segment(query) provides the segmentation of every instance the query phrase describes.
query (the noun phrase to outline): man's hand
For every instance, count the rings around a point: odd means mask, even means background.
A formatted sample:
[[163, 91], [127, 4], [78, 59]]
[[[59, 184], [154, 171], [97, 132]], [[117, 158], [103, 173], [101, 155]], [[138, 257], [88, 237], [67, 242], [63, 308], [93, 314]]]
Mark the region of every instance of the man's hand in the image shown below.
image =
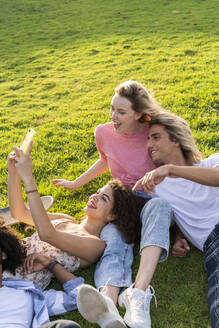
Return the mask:
[[24, 270], [29, 273], [38, 272], [43, 270], [55, 259], [48, 257], [48, 256], [37, 253], [32, 253], [27, 256], [24, 263]]
[[186, 239], [182, 237], [178, 237], [175, 241], [172, 250], [172, 255], [175, 257], [185, 257], [190, 250], [189, 244], [188, 243]]
[[174, 177], [170, 175], [170, 169], [171, 165], [164, 165], [160, 167], [145, 174], [145, 176], [136, 182], [135, 187], [134, 185], [133, 190], [137, 190], [138, 186], [141, 185], [146, 193], [150, 195], [151, 193], [155, 191], [155, 186], [163, 181], [166, 177], [170, 176], [172, 177]]

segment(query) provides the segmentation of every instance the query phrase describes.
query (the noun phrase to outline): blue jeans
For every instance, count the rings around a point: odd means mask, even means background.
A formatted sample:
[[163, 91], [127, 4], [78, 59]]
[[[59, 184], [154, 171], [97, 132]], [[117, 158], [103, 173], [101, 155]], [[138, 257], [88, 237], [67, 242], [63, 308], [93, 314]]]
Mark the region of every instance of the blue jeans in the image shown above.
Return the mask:
[[205, 268], [207, 272], [208, 278], [208, 303], [210, 312], [211, 322], [212, 328], [219, 328], [219, 223], [218, 223], [208, 237], [204, 245], [204, 262]]
[[[95, 282], [97, 289], [105, 285], [110, 285], [120, 287], [129, 287], [132, 283], [132, 272], [131, 267], [133, 260], [133, 244], [126, 244], [115, 226], [111, 223], [104, 227], [101, 233], [101, 239], [103, 239], [107, 245], [103, 254], [103, 255], [97, 264], [95, 274]], [[168, 257], [169, 243], [169, 229], [172, 218], [172, 210], [169, 204], [165, 201], [158, 198], [155, 198], [147, 201], [141, 212], [142, 228], [140, 249], [140, 253], [143, 248], [152, 245], [160, 246], [163, 250], [159, 261], [163, 261]]]

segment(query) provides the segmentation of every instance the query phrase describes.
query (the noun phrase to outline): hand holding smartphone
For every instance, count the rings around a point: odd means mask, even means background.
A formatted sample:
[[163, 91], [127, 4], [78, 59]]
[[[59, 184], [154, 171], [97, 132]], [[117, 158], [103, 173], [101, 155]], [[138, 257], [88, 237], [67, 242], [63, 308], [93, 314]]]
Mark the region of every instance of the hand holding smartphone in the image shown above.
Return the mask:
[[27, 134], [25, 136], [20, 146], [20, 148], [23, 152], [25, 156], [26, 155], [28, 148], [36, 133], [33, 129], [29, 129]]

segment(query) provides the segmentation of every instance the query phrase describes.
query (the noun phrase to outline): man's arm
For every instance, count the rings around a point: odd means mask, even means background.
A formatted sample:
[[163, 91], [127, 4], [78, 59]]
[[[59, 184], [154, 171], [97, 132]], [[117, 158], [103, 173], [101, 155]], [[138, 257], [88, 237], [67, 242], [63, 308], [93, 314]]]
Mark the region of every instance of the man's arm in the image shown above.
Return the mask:
[[198, 183], [205, 185], [217, 187], [219, 186], [219, 167], [213, 168], [208, 167], [186, 166], [178, 166], [171, 164], [161, 166], [153, 171], [147, 173], [144, 177], [137, 181], [137, 182], [133, 188], [135, 191], [139, 185], [142, 185], [145, 192], [149, 194], [155, 191], [155, 186], [163, 181], [167, 177], [174, 178], [178, 178], [180, 177]]
[[169, 164], [168, 166], [167, 164], [169, 171], [168, 176], [171, 177], [179, 177], [199, 183], [205, 185], [218, 187], [219, 185], [219, 166], [215, 168], [208, 167], [188, 166], [177, 166]]

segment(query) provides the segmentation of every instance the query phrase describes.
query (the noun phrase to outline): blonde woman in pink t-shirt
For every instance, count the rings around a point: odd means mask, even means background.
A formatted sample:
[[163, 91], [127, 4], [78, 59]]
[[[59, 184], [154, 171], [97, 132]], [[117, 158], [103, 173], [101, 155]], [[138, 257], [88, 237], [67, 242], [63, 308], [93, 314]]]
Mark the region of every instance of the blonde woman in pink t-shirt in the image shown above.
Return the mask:
[[[52, 181], [57, 187], [63, 187], [72, 190], [76, 190], [109, 169], [113, 178], [119, 178], [126, 185], [132, 188], [135, 184], [145, 173], [154, 169], [154, 165], [149, 155], [147, 145], [149, 129], [148, 121], [163, 110], [142, 84], [135, 81], [126, 81], [118, 86], [112, 99], [110, 109], [111, 122], [99, 125], [95, 130], [95, 136], [96, 144], [100, 157], [86, 172], [73, 181], [61, 179], [56, 179]], [[126, 327], [121, 318], [118, 316], [113, 301], [116, 305], [120, 288], [130, 286], [132, 282], [131, 277], [132, 274], [131, 267], [133, 259], [133, 249], [132, 245], [127, 245], [113, 224], [108, 224], [102, 231], [101, 238], [106, 242], [107, 246], [101, 259], [98, 263], [95, 274], [95, 285], [101, 290], [104, 288], [105, 301], [115, 309], [111, 311], [111, 321], [115, 324], [111, 327]], [[153, 275], [154, 259], [154, 251], [156, 256], [156, 247], [150, 245], [150, 255], [152, 263], [148, 258], [149, 276], [146, 278], [149, 283]], [[146, 198], [148, 196], [139, 188], [138, 193]], [[104, 322], [102, 327], [108, 327]], [[136, 328], [136, 323], [132, 324]], [[146, 327], [144, 323], [142, 327]]]
[[72, 190], [76, 190], [103, 173], [109, 169], [113, 177], [121, 180], [126, 185], [133, 187], [139, 178], [140, 178], [147, 172], [153, 169], [154, 166], [148, 153], [147, 144], [148, 133], [149, 129], [148, 124], [149, 119], [162, 111], [161, 107], [149, 93], [143, 85], [135, 81], [126, 81], [118, 86], [112, 99], [110, 109], [110, 115], [112, 122], [100, 125], [96, 128], [95, 133], [96, 144], [101, 157], [83, 174], [73, 181], [61, 179], [56, 179], [52, 181], [57, 187], [63, 187]]

